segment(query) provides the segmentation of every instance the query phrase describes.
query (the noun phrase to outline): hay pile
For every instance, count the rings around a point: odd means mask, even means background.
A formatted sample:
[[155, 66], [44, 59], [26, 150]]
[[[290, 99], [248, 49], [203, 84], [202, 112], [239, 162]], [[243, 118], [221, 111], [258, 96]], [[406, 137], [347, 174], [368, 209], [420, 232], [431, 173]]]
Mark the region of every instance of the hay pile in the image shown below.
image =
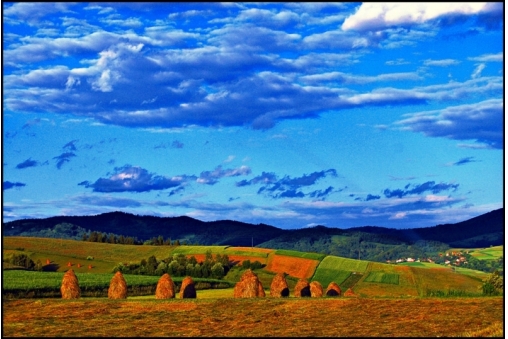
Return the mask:
[[294, 290], [294, 296], [297, 297], [311, 297], [310, 286], [307, 280], [302, 278], [297, 283]]
[[350, 287], [344, 294], [345, 297], [357, 297], [357, 296]]
[[328, 286], [326, 290], [326, 295], [329, 296], [340, 296], [342, 292], [341, 291], [340, 287], [335, 282], [331, 282]]
[[111, 299], [123, 299], [127, 298], [127, 285], [125, 280], [121, 272], [119, 271], [117, 272], [116, 272], [110, 283], [110, 285], [108, 291], [108, 298]]
[[312, 281], [309, 286], [310, 286], [310, 289], [311, 297], [316, 297], [318, 298], [323, 296], [323, 288], [321, 284], [317, 281]]
[[193, 279], [189, 276], [187, 276], [183, 279], [182, 284], [180, 290], [180, 297], [181, 299], [186, 298], [196, 298], [196, 291]]
[[175, 286], [169, 274], [165, 273], [166, 274], [162, 275], [157, 284], [156, 290], [155, 293], [155, 298], [158, 299], [165, 299], [174, 298], [175, 296]]
[[64, 275], [62, 281], [61, 289], [62, 299], [76, 299], [80, 298], [80, 289], [77, 277], [72, 269], [69, 269]]
[[289, 287], [286, 281], [285, 277], [283, 273], [278, 273], [273, 279], [270, 288], [270, 296], [273, 297], [288, 297], [289, 295]]
[[241, 277], [239, 282], [235, 284], [234, 291], [234, 297], [238, 298], [265, 297], [265, 293], [263, 287], [256, 274], [252, 270], [248, 269]]

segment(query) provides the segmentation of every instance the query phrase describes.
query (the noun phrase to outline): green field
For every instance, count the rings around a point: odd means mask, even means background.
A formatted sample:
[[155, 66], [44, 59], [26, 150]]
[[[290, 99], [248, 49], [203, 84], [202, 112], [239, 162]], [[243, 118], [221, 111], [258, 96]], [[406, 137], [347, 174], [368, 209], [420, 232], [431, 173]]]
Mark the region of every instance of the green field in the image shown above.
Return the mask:
[[326, 256], [321, 262], [316, 270], [318, 271], [321, 269], [328, 269], [344, 271], [357, 272], [362, 272], [362, 273], [366, 271], [369, 263], [369, 261], [358, 260], [352, 259], [333, 256]]
[[404, 266], [418, 267], [425, 268], [442, 268], [445, 266], [437, 264], [428, 262], [418, 262], [414, 261], [416, 262], [407, 262], [397, 263], [397, 265]]
[[336, 282], [339, 286], [343, 287], [343, 285], [353, 272], [359, 272], [364, 273], [367, 269], [369, 262], [332, 256], [326, 256], [319, 264], [311, 280], [318, 280], [325, 288], [331, 281]]
[[380, 283], [398, 285], [399, 283], [399, 276], [398, 274], [382, 272], [380, 271], [370, 271], [364, 280], [364, 282], [367, 282]]
[[288, 250], [280, 249], [275, 251], [275, 254], [278, 255], [290, 256], [295, 257], [309, 259], [321, 261], [323, 258], [327, 256], [325, 254], [315, 253], [301, 252], [292, 250]]
[[220, 254], [222, 255], [228, 246], [178, 246], [173, 249], [171, 253], [172, 255], [181, 254], [187, 255], [198, 254], [206, 254], [207, 251], [211, 251], [212, 254]]

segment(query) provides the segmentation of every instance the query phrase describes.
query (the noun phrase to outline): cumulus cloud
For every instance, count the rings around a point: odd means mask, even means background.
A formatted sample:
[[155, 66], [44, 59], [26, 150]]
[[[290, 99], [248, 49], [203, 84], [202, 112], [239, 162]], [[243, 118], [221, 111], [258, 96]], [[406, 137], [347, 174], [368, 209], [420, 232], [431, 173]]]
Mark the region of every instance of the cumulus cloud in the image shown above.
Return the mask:
[[479, 143], [488, 145], [492, 148], [499, 149], [503, 149], [503, 131], [501, 122], [503, 118], [504, 107], [502, 99], [491, 99], [472, 104], [449, 107], [444, 109], [410, 114], [406, 114], [407, 118], [395, 123], [404, 126], [404, 129], [416, 132], [420, 132], [429, 137], [443, 137], [456, 140], [475, 140]]
[[220, 178], [227, 177], [234, 177], [243, 175], [247, 175], [251, 173], [251, 169], [247, 166], [244, 165], [238, 168], [234, 169], [222, 169], [222, 166], [218, 165], [213, 171], [203, 171], [197, 179], [196, 181], [202, 184], [213, 185], [217, 183]]
[[38, 162], [34, 160], [31, 160], [31, 157], [23, 162], [16, 165], [16, 169], [22, 169], [32, 167], [34, 167], [38, 165]]
[[318, 171], [298, 177], [292, 178], [287, 175], [279, 179], [275, 173], [264, 172], [250, 180], [243, 180], [236, 183], [236, 187], [241, 187], [259, 184], [264, 185], [258, 189], [258, 194], [265, 194], [275, 199], [282, 198], [301, 198], [306, 197], [319, 198], [323, 198], [334, 192], [332, 185], [325, 189], [317, 190], [307, 193], [300, 190], [304, 187], [308, 187], [314, 185], [319, 180], [328, 176], [337, 177], [336, 169], [327, 169], [329, 170]]
[[432, 3], [413, 3], [409, 6], [403, 3], [362, 3], [356, 12], [348, 17], [342, 25], [342, 29], [346, 31], [351, 30], [365, 31], [370, 30], [377, 30], [389, 27], [398, 26], [407, 26], [417, 24], [421, 24], [440, 17], [450, 15], [471, 15], [498, 9], [485, 3]]
[[383, 192], [386, 198], [392, 198], [394, 197], [401, 198], [408, 195], [418, 195], [423, 193], [429, 191], [435, 194], [439, 193], [443, 191], [452, 190], [456, 190], [459, 186], [459, 184], [453, 184], [441, 183], [437, 184], [433, 181], [429, 181], [422, 184], [415, 184], [411, 185], [409, 184], [404, 187], [404, 189], [394, 189], [396, 190], [385, 189]]
[[18, 187], [22, 187], [27, 185], [25, 184], [20, 182], [16, 182], [4, 181], [2, 184], [2, 190], [13, 189], [11, 188]]
[[180, 176], [168, 177], [154, 174], [145, 169], [138, 166], [124, 165], [125, 166], [115, 168], [113, 174], [107, 178], [99, 178], [93, 183], [86, 181], [77, 184], [89, 188], [93, 188], [93, 192], [100, 192], [104, 193], [113, 192], [148, 192], [154, 190], [162, 190], [179, 186], [190, 180], [196, 178], [191, 176]]

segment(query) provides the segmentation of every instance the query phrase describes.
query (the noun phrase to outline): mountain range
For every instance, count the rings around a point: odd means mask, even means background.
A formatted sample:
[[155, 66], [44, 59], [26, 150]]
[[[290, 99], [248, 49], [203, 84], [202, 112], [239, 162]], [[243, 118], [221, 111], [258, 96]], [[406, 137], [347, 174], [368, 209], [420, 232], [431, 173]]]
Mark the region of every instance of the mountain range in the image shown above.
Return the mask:
[[141, 216], [120, 212], [113, 212], [89, 216], [59, 216], [42, 219], [25, 219], [3, 223], [3, 236], [39, 236], [78, 239], [85, 232], [95, 231], [107, 234], [117, 234], [145, 240], [160, 236], [191, 244], [212, 245], [249, 246], [316, 252], [370, 260], [381, 261], [404, 255], [423, 256], [430, 252], [441, 251], [451, 247], [485, 247], [504, 244], [504, 209], [501, 208], [462, 222], [428, 227], [408, 229], [395, 229], [373, 226], [367, 226], [344, 229], [321, 226], [291, 230], [286, 230], [264, 224], [252, 224], [229, 220], [206, 222], [184, 216], [174, 217]]

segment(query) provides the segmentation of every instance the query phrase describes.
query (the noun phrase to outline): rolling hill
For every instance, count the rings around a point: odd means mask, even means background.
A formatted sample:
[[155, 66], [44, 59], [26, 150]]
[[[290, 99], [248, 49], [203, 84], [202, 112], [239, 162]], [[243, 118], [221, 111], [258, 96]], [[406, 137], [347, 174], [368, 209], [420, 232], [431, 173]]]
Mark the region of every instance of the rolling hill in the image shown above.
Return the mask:
[[[320, 226], [293, 230], [285, 230], [265, 224], [251, 224], [229, 220], [205, 222], [188, 217], [168, 217], [142, 216], [119, 212], [114, 212], [90, 216], [60, 216], [42, 219], [26, 219], [3, 223], [3, 236], [46, 236], [80, 240], [80, 234], [92, 231], [119, 234], [145, 240], [160, 236], [189, 243], [205, 245], [254, 246], [261, 247], [324, 253], [338, 256], [376, 261], [392, 260], [401, 257], [425, 257], [432, 253], [444, 251], [451, 247], [485, 247], [504, 244], [504, 209], [499, 209], [459, 223], [412, 229], [393, 229], [381, 227], [368, 226], [345, 229]], [[65, 224], [72, 227], [61, 227]]]

